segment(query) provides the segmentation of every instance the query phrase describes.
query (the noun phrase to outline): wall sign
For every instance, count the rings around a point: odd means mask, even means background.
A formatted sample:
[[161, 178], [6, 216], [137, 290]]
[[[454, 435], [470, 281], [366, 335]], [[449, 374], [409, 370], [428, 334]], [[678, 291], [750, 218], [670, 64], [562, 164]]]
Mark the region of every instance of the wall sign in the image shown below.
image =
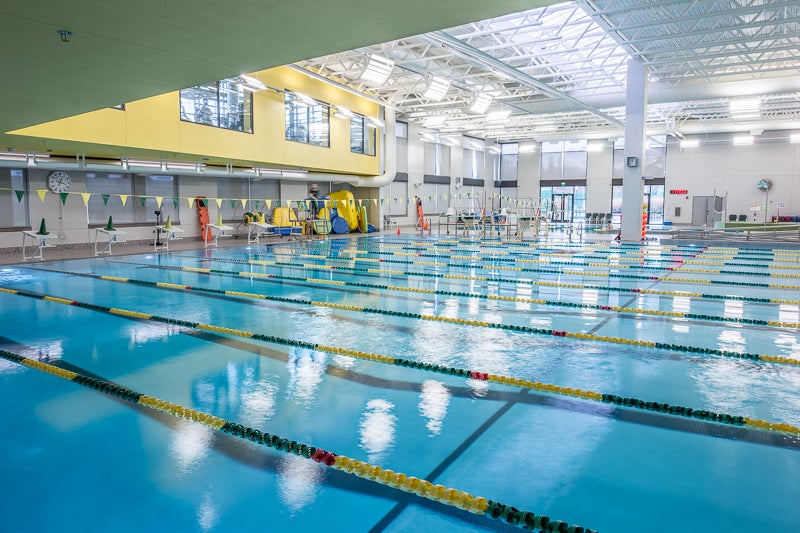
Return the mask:
[[673, 195], [684, 195], [688, 194], [688, 190], [686, 189], [670, 189], [669, 193]]

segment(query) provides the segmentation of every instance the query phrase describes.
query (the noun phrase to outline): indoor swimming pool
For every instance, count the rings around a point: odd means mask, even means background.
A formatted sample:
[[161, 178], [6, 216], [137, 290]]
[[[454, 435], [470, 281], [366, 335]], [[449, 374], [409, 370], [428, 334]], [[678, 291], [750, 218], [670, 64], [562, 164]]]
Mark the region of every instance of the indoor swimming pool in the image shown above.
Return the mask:
[[4, 531], [342, 531], [445, 532], [534, 530], [609, 533], [800, 530], [800, 263], [800, 250], [645, 244], [486, 241], [390, 235], [25, 264], [0, 267], [0, 385], [3, 473], [0, 495]]

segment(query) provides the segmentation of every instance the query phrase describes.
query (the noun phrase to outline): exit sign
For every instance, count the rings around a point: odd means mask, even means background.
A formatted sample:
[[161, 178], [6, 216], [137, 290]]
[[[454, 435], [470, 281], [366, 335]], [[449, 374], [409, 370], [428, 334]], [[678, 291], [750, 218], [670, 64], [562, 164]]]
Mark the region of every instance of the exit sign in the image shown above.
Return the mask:
[[675, 195], [684, 195], [688, 194], [688, 190], [686, 189], [670, 189], [670, 194]]

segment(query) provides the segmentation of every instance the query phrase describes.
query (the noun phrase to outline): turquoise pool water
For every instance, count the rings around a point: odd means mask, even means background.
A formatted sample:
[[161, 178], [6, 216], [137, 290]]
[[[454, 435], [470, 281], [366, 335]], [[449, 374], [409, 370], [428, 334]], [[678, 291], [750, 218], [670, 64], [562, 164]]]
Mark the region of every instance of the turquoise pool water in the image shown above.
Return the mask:
[[[800, 348], [800, 253], [787, 250], [551, 243], [499, 243], [391, 237], [315, 241], [0, 267], [0, 340], [1, 349], [252, 428], [541, 515], [604, 532], [800, 530], [800, 440], [792, 430], [800, 424]], [[240, 531], [253, 528], [285, 531], [512, 531], [520, 528], [419, 496], [112, 396], [0, 358], [3, 480], [0, 497], [6, 531]], [[784, 424], [788, 432], [706, 420], [496, 382], [438, 372], [442, 368], [453, 368]], [[331, 347], [430, 365], [420, 369], [336, 353]], [[106, 312], [110, 308], [156, 316], [150, 320]], [[629, 342], [672, 345], [658, 348]]]

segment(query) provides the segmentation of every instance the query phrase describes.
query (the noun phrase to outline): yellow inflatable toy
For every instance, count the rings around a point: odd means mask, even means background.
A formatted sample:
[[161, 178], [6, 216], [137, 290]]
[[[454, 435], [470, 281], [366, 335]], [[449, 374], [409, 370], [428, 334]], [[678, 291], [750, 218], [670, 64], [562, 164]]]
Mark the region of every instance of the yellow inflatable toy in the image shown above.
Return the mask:
[[358, 207], [354, 199], [352, 192], [344, 190], [332, 192], [329, 196], [328, 207], [332, 207], [337, 209], [338, 215], [346, 220], [350, 231], [355, 231], [358, 227], [358, 217], [357, 213]]
[[273, 224], [277, 226], [282, 227], [292, 226], [297, 224], [297, 219], [295, 213], [287, 207], [276, 207], [273, 212]]

